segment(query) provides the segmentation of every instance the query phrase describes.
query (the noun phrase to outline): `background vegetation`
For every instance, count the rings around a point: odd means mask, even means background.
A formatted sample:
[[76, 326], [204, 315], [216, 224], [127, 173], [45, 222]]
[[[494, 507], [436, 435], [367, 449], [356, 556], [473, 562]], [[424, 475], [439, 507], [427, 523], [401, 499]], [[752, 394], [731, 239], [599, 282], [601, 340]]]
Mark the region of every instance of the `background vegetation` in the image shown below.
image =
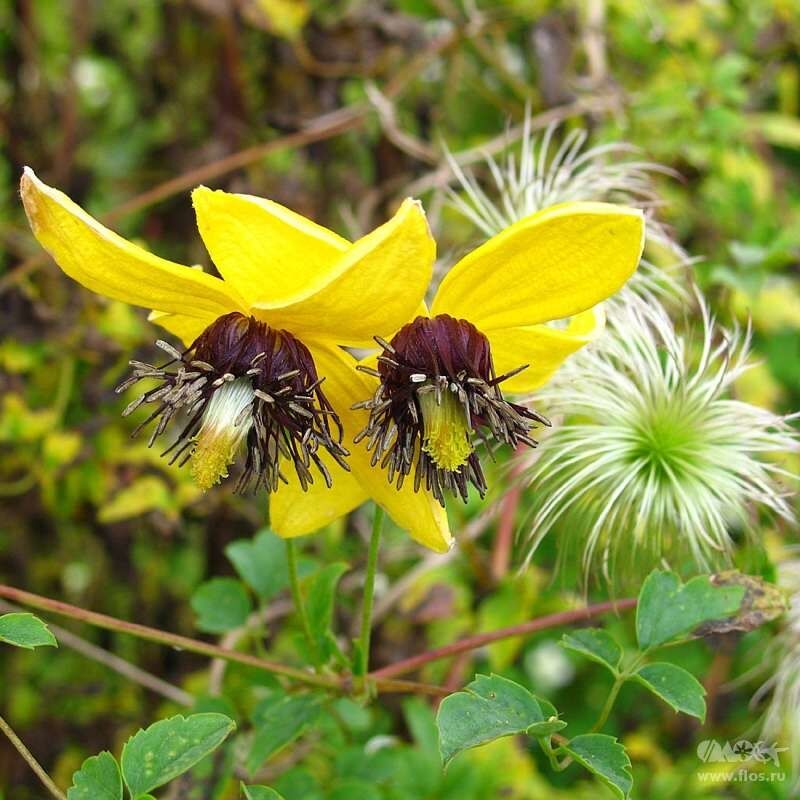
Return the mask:
[[[242, 587], [239, 618], [211, 619], [197, 588], [210, 579], [243, 576], [235, 554], [267, 524], [265, 496], [234, 496], [226, 486], [201, 496], [187, 477], [128, 435], [136, 422], [119, 417], [125, 402], [112, 394], [131, 356], [148, 360], [157, 333], [140, 312], [82, 291], [49, 262], [28, 232], [16, 188], [25, 163], [119, 231], [180, 262], [209, 265], [195, 227], [187, 190], [200, 183], [269, 197], [352, 237], [380, 223], [408, 193], [424, 197], [443, 256], [448, 260], [469, 247], [476, 233], [444, 200], [451, 174], [442, 156], [445, 146], [465, 162], [480, 160], [480, 146], [499, 150], [530, 105], [538, 128], [553, 120], [587, 127], [594, 143], [623, 139], [678, 175], [653, 177], [667, 202], [658, 214], [691, 253], [705, 256], [695, 274], [722, 320], [753, 318], [756, 349], [764, 361], [736, 387], [742, 398], [785, 412], [800, 406], [800, 14], [793, 0], [701, 1], [574, 0], [323, 2], [314, 0], [8, 0], [0, 5], [0, 568], [3, 582], [129, 620], [201, 638], [222, 632], [225, 643], [295, 661], [297, 632], [282, 575], [260, 594]], [[59, 651], [0, 651], [2, 713], [64, 787], [85, 757], [106, 748], [116, 753], [136, 729], [190, 705], [247, 719], [268, 678], [261, 673], [133, 639], [69, 623]], [[508, 739], [462, 757], [444, 777], [431, 747], [432, 711], [423, 699], [392, 699], [368, 710], [343, 700], [331, 725], [285, 750], [261, 770], [288, 798], [595, 797], [600, 789], [576, 770], [548, 776], [543, 756]], [[495, 555], [506, 481], [497, 478], [490, 502], [449, 509], [459, 545], [450, 557], [434, 560], [393, 529], [382, 554], [373, 660], [377, 667], [472, 632], [506, 625], [574, 605], [577, 588], [571, 575], [552, 581], [555, 553], [547, 542], [521, 576]], [[626, 741], [640, 797], [782, 796], [775, 787], [714, 787], [696, 782], [697, 723], [624, 688], [608, 729]], [[502, 672], [548, 695], [572, 722], [591, 724], [608, 688], [608, 676], [558, 649], [547, 632], [428, 665], [418, 677], [456, 689], [478, 670]], [[758, 719], [746, 705], [760, 680], [726, 685], [755, 663], [768, 633], [755, 630], [740, 642], [686, 644], [670, 656], [704, 678], [711, 710], [701, 737], [738, 738]], [[347, 563], [334, 622], [343, 635], [355, 624], [370, 510], [364, 509], [301, 544], [305, 571], [336, 561]], [[0, 740], [0, 796], [13, 800], [40, 798], [42, 789], [10, 746]], [[208, 788], [225, 769], [217, 763], [173, 789], [172, 797], [236, 797], [235, 785], [220, 780], [218, 795]], [[397, 736], [381, 764], [362, 769], [363, 743]], [[238, 624], [259, 607], [268, 621], [266, 637], [243, 634]], [[608, 624], [622, 641], [631, 641], [630, 623], [624, 617]], [[523, 519], [527, 499], [510, 508]], [[777, 532], [764, 530], [768, 551]]]

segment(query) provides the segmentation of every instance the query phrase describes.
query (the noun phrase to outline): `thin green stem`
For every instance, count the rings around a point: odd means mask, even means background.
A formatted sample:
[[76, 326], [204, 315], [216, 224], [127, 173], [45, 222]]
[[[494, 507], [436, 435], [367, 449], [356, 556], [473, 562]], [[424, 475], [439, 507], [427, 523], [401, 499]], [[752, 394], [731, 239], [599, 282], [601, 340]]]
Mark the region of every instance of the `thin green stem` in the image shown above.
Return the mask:
[[4, 734], [37, 776], [41, 782], [52, 795], [59, 800], [66, 800], [66, 796], [56, 785], [4, 718], [0, 717], [0, 729]]
[[359, 646], [359, 655], [358, 674], [365, 678], [369, 670], [369, 660], [375, 577], [377, 569], [378, 555], [384, 520], [384, 510], [376, 505], [368, 554], [367, 568], [365, 578]]
[[617, 675], [599, 717], [591, 729], [592, 733], [599, 731], [607, 721], [611, 712], [620, 690], [622, 686], [629, 677], [629, 673], [624, 672]]
[[315, 641], [312, 633], [304, 599], [300, 588], [297, 564], [297, 550], [295, 540], [290, 538], [285, 540], [286, 548], [288, 571], [291, 592], [296, 612], [301, 622], [302, 628], [313, 659], [317, 662], [317, 650]]
[[563, 771], [571, 762], [571, 758], [566, 759], [563, 763], [558, 761], [557, 753], [552, 746], [550, 737], [540, 737], [539, 742], [542, 749], [549, 761], [552, 768], [556, 771]]

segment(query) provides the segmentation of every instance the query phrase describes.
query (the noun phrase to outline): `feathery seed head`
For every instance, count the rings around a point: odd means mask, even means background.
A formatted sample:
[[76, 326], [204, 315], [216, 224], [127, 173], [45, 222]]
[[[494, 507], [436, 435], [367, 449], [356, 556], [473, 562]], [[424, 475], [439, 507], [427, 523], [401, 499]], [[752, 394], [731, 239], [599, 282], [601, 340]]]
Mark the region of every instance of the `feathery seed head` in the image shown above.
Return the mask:
[[779, 455], [798, 448], [798, 435], [786, 418], [731, 397], [731, 385], [748, 367], [749, 331], [718, 331], [702, 300], [703, 336], [699, 357], [694, 360], [690, 340], [678, 334], [663, 307], [628, 294], [609, 319], [607, 335], [569, 360], [554, 381], [536, 397], [553, 414], [568, 418], [545, 441], [527, 477], [536, 490], [531, 511], [528, 560], [548, 533], [559, 532], [561, 545], [582, 546], [584, 574], [599, 566], [611, 584], [636, 577], [631, 562], [637, 556], [645, 569], [664, 560], [676, 564], [687, 559], [702, 571], [729, 563], [733, 542], [730, 529], [735, 526], [754, 534], [752, 513], [758, 506], [787, 520], [795, 519], [782, 479], [796, 477], [779, 465]]

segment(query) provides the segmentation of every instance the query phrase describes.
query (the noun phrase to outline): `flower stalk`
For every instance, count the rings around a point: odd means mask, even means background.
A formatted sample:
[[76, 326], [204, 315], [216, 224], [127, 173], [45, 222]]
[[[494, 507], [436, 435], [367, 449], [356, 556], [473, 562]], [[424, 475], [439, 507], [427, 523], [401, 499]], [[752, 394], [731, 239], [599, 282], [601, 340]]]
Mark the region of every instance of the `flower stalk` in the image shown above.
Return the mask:
[[365, 581], [360, 634], [358, 642], [358, 653], [357, 674], [365, 680], [369, 670], [369, 661], [375, 578], [377, 570], [378, 556], [384, 521], [384, 510], [376, 504], [369, 546]]
[[317, 647], [312, 633], [305, 603], [300, 586], [297, 562], [297, 549], [295, 539], [290, 538], [285, 540], [288, 572], [291, 593], [296, 613], [299, 617], [305, 638], [314, 661], [318, 661]]

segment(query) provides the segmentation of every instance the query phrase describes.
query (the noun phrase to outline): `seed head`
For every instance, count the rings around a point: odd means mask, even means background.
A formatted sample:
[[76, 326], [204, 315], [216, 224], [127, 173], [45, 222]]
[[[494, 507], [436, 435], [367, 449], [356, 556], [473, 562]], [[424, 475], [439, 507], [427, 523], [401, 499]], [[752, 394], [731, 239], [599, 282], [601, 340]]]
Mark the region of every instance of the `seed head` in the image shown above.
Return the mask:
[[607, 335], [569, 360], [554, 381], [537, 396], [553, 414], [565, 415], [566, 421], [547, 438], [526, 477], [534, 488], [528, 543], [528, 560], [548, 533], [558, 534], [562, 555], [572, 546], [582, 549], [584, 575], [602, 575], [613, 584], [636, 578], [636, 560], [645, 570], [664, 560], [676, 564], [693, 563], [700, 571], [728, 565], [733, 547], [732, 530], [739, 529], [757, 537], [756, 510], [761, 509], [793, 522], [794, 518], [785, 482], [797, 479], [781, 465], [781, 457], [798, 447], [798, 436], [789, 419], [733, 398], [731, 385], [748, 367], [749, 331], [719, 331], [701, 300], [703, 333], [696, 359], [692, 340], [678, 334], [663, 307], [631, 298], [610, 317]]

